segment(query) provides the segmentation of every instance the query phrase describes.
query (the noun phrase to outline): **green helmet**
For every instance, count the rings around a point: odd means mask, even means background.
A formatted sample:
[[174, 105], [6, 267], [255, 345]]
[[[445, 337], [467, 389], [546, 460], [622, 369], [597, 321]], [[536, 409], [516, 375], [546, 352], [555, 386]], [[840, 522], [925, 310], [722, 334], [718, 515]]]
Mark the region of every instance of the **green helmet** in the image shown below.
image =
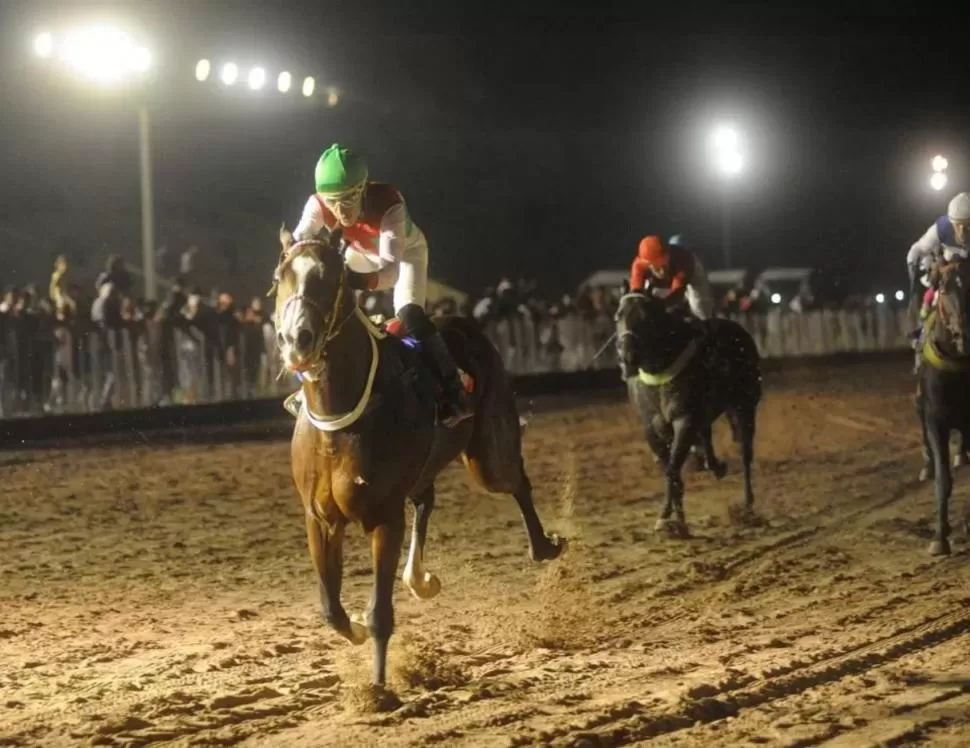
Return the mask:
[[330, 194], [344, 192], [362, 183], [367, 179], [368, 173], [367, 167], [362, 157], [350, 149], [335, 143], [328, 148], [321, 156], [317, 163], [315, 170], [315, 178], [316, 192], [324, 194]]

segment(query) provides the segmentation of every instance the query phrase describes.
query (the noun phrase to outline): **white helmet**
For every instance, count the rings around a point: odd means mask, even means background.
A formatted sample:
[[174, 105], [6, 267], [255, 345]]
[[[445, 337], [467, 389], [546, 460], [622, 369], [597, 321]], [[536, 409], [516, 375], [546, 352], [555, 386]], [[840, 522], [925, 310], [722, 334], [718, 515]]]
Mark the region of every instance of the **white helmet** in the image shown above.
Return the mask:
[[970, 221], [970, 193], [965, 192], [961, 192], [952, 199], [948, 205], [947, 216], [951, 221], [967, 222]]

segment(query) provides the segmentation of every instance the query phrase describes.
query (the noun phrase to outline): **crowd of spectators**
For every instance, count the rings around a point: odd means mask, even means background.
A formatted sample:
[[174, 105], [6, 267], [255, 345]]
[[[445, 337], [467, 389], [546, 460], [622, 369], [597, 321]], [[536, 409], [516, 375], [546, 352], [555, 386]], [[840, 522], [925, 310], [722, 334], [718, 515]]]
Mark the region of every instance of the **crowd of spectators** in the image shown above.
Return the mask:
[[[135, 405], [153, 405], [278, 394], [293, 383], [278, 380], [273, 331], [262, 296], [240, 301], [227, 290], [201, 288], [192, 281], [193, 254], [184, 253], [176, 276], [159, 303], [139, 300], [136, 280], [121, 258], [113, 254], [95, 278], [76, 278], [66, 257], [57, 258], [46, 290], [32, 284], [6, 288], [0, 306], [0, 417], [67, 410], [97, 410]], [[457, 314], [475, 318], [485, 329], [514, 373], [586, 366], [610, 338], [620, 287], [601, 286], [584, 287], [577, 293], [545, 298], [534, 281], [504, 278], [474, 299], [441, 298], [428, 306], [432, 316]], [[716, 297], [720, 312], [738, 315], [757, 314], [779, 306], [766, 289], [718, 289]], [[806, 287], [786, 296], [783, 309], [792, 314], [818, 307], [818, 303]], [[360, 300], [368, 313], [388, 317], [393, 314], [388, 293], [369, 293]], [[842, 301], [849, 309], [871, 306], [872, 298], [859, 295]], [[613, 365], [610, 349], [598, 364]]]

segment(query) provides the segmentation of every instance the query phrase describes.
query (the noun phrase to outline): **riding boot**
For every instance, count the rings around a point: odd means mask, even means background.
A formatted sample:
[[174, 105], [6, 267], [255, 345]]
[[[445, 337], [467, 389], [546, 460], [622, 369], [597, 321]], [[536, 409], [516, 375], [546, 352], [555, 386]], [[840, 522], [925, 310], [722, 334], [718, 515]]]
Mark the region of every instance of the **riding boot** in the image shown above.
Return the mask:
[[420, 341], [428, 357], [433, 363], [442, 382], [446, 399], [445, 410], [441, 416], [441, 423], [449, 428], [474, 415], [473, 407], [466, 391], [456, 364], [444, 340], [439, 331], [435, 331]]

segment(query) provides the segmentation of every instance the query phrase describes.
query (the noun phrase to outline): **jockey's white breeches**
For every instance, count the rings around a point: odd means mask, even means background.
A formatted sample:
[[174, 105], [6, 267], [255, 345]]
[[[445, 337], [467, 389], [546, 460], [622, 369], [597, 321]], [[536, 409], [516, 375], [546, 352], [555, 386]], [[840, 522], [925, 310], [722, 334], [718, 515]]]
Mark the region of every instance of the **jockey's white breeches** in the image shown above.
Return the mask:
[[694, 271], [692, 280], [686, 290], [685, 296], [692, 313], [700, 319], [711, 319], [714, 315], [714, 303], [712, 291], [704, 268], [700, 260], [695, 255], [694, 262]]

